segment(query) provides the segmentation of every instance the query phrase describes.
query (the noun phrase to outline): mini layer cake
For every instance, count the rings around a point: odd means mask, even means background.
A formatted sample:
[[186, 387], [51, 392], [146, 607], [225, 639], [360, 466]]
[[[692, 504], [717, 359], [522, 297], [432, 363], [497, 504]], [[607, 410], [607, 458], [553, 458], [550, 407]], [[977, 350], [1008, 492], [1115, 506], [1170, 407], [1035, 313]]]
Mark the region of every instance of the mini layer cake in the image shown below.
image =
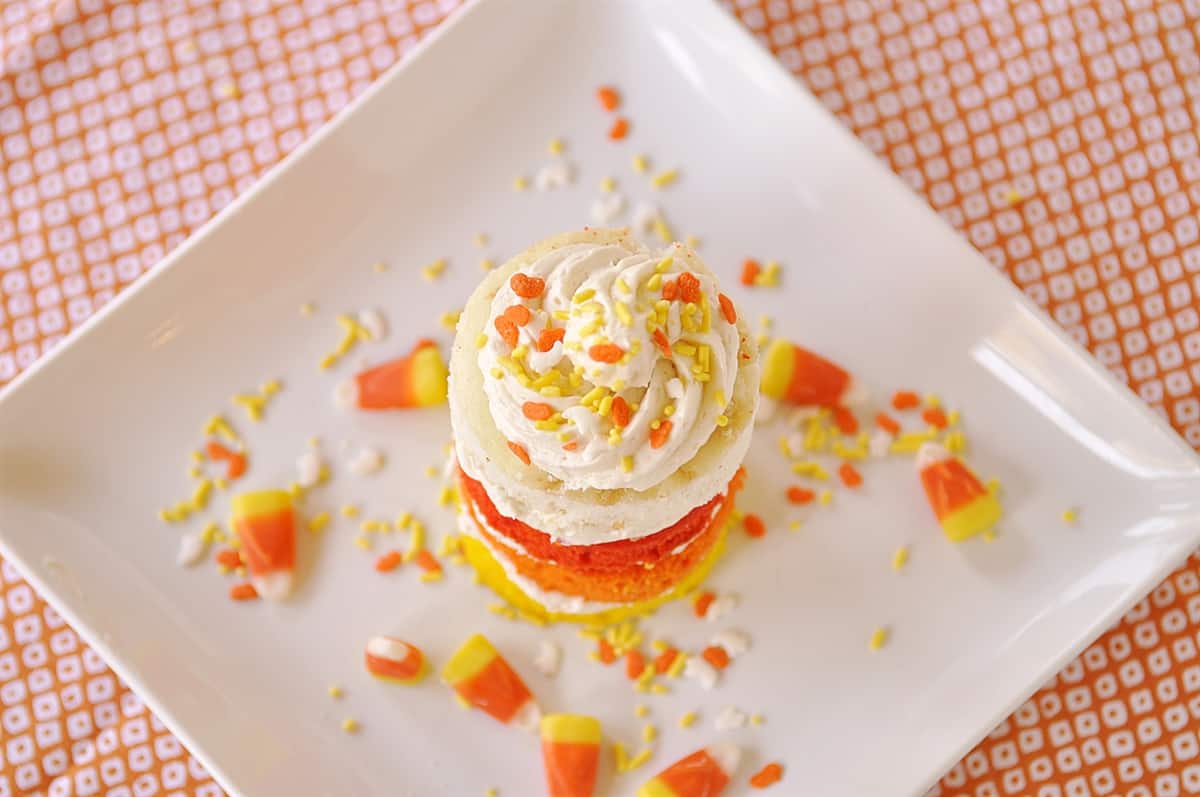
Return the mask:
[[533, 246], [487, 276], [469, 300], [460, 318], [450, 366], [450, 402], [462, 499], [460, 523], [467, 555], [483, 579], [518, 609], [542, 619], [599, 622], [646, 611], [697, 586], [719, 556], [740, 480], [740, 465], [749, 444], [758, 394], [758, 359], [753, 340], [706, 265], [679, 243], [655, 252], [621, 230], [586, 230], [557, 236]]

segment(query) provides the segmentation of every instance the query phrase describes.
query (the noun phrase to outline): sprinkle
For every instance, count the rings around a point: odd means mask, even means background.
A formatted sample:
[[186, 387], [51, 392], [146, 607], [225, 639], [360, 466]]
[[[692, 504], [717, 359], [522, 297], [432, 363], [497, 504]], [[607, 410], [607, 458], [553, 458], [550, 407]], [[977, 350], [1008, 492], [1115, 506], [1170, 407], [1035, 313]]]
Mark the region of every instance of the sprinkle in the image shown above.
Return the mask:
[[722, 314], [726, 321], [730, 324], [735, 324], [737, 319], [736, 310], [732, 301], [725, 293], [718, 293], [718, 300]]
[[966, 438], [961, 431], [953, 431], [946, 435], [943, 444], [949, 453], [958, 454], [965, 452], [966, 448]]
[[513, 179], [512, 184], [513, 190], [518, 191], [525, 191], [528, 187], [529, 183], [527, 178], [523, 176], [518, 176]]
[[652, 743], [657, 738], [658, 730], [654, 724], [648, 724], [643, 727], [642, 736], [643, 741], [647, 743]]
[[388, 271], [388, 265], [383, 262], [377, 262], [372, 265], [373, 272], [374, 271], [377, 273], [383, 273]]
[[795, 519], [789, 521], [789, 529], [792, 531], [798, 531], [802, 526], [801, 520]]
[[613, 396], [610, 411], [611, 417], [615, 426], [622, 429], [629, 425], [631, 417], [631, 413], [628, 402], [621, 396]]
[[596, 96], [603, 108], [607, 111], [613, 111], [620, 105], [620, 96], [617, 90], [610, 86], [600, 86], [596, 92]]
[[472, 239], [475, 246], [481, 248], [488, 243], [489, 239], [487, 234], [482, 232], [478, 232], [474, 234]]
[[645, 748], [632, 758], [628, 760], [625, 771], [632, 771], [638, 769], [647, 762], [654, 752], [651, 748]]
[[643, 654], [639, 651], [635, 649], [627, 652], [625, 656], [625, 661], [626, 667], [625, 672], [628, 679], [633, 680], [638, 679], [646, 669], [646, 664]]
[[674, 238], [673, 232], [664, 219], [660, 217], [656, 217], [652, 223], [653, 229], [663, 243], [670, 243]]
[[751, 286], [756, 284], [756, 281], [761, 271], [761, 267], [757, 260], [752, 258], [748, 258], [743, 261], [740, 279], [741, 284], [745, 286]]
[[939, 407], [930, 407], [923, 410], [921, 416], [924, 421], [931, 426], [939, 430], [947, 428], [948, 421], [944, 412]]
[[608, 343], [593, 345], [588, 350], [588, 354], [591, 359], [595, 361], [610, 364], [618, 363], [625, 352], [619, 345]]
[[653, 663], [653, 668], [656, 674], [667, 674], [671, 671], [672, 667], [680, 657], [680, 653], [676, 648], [668, 647], [654, 658]]
[[257, 591], [253, 585], [249, 583], [239, 583], [231, 587], [228, 594], [231, 599], [237, 601], [247, 601], [259, 598]]
[[554, 408], [548, 404], [536, 402], [524, 402], [522, 409], [524, 417], [530, 420], [541, 421], [549, 419], [554, 413]]
[[627, 119], [623, 117], [617, 117], [613, 122], [608, 131], [608, 137], [612, 140], [621, 140], [627, 137], [629, 129], [629, 123]]
[[510, 286], [515, 293], [522, 298], [529, 299], [533, 299], [541, 296], [545, 288], [545, 281], [537, 277], [532, 277], [521, 272], [516, 272], [510, 279]]
[[403, 556], [401, 552], [393, 549], [380, 556], [376, 561], [374, 567], [377, 572], [389, 572], [397, 568], [403, 562]]
[[688, 711], [679, 718], [678, 722], [678, 726], [683, 729], [690, 728], [696, 721], [698, 717], [697, 713], [693, 711]]
[[773, 762], [768, 764], [750, 778], [749, 783], [754, 789], [764, 789], [778, 782], [782, 777], [783, 770], [781, 764]]
[[634, 465], [634, 460], [632, 456], [628, 455], [623, 457], [622, 456], [621, 464], [622, 470], [626, 473], [632, 472]]
[[425, 531], [424, 526], [420, 521], [413, 519], [410, 524], [410, 534], [409, 545], [405, 555], [405, 561], [411, 561], [419, 558], [421, 553], [424, 552], [424, 543]]
[[1073, 524], [1077, 522], [1078, 518], [1078, 513], [1076, 509], [1072, 508], [1067, 508], [1061, 514], [1061, 518], [1065, 524]]
[[203, 432], [206, 436], [218, 435], [230, 442], [238, 443], [240, 440], [236, 433], [225, 418], [221, 415], [214, 415], [206, 422]]
[[693, 611], [696, 617], [700, 618], [704, 618], [710, 606], [716, 598], [716, 594], [711, 591], [707, 590], [698, 594], [693, 603]]
[[[652, 449], [657, 449], [662, 447], [667, 442], [673, 425], [671, 421], [667, 420], [663, 420], [657, 429], [652, 429], [649, 435], [649, 441]], [[667, 408], [664, 408], [664, 414], [669, 414]]]
[[356, 505], [350, 504], [346, 504], [341, 507], [339, 511], [342, 516], [348, 518], [355, 518], [360, 514], [360, 510]]
[[415, 560], [416, 564], [426, 573], [430, 573], [434, 572], [439, 573], [442, 571], [441, 565], [431, 552], [427, 549], [422, 549], [416, 553]]
[[615, 190], [617, 184], [615, 179], [611, 177], [606, 177], [601, 180], [600, 187], [602, 192], [609, 193]]
[[495, 266], [494, 261], [488, 258], [482, 258], [479, 263], [480, 269], [483, 271], [488, 271], [492, 270]]
[[827, 489], [822, 491], [818, 496], [818, 503], [823, 506], [829, 506], [832, 502], [833, 496], [830, 490]]
[[488, 787], [484, 793], [485, 797], [499, 797], [499, 790], [495, 787]]
[[649, 714], [649, 709], [646, 705], [642, 704], [637, 704], [634, 708], [634, 715], [639, 718], [643, 718]]
[[754, 281], [755, 285], [763, 287], [773, 287], [778, 285], [781, 271], [781, 265], [776, 261], [768, 261], [763, 272], [757, 275]]
[[852, 464], [848, 462], [844, 462], [838, 469], [839, 476], [846, 487], [853, 489], [859, 487], [863, 481], [861, 474], [856, 470]]
[[341, 727], [344, 732], [351, 734], [355, 733], [359, 730], [360, 726], [357, 720], [348, 717], [343, 720], [341, 724]]
[[456, 331], [461, 314], [461, 311], [448, 311], [441, 314], [439, 318], [439, 324], [451, 331]]
[[628, 754], [624, 746], [621, 742], [614, 742], [612, 746], [615, 760], [615, 766], [618, 773], [624, 772], [628, 769], [629, 763], [629, 759]]
[[651, 183], [654, 188], [660, 189], [674, 183], [678, 178], [679, 174], [678, 169], [671, 169], [659, 173], [651, 179]]
[[564, 150], [564, 144], [562, 140], [558, 138], [552, 138], [547, 145], [547, 152], [552, 155], [556, 155], [561, 154]]
[[743, 520], [743, 527], [747, 535], [753, 538], [760, 538], [764, 536], [766, 532], [766, 525], [756, 513], [747, 513]]
[[700, 241], [698, 237], [692, 234], [688, 234], [685, 238], [685, 244], [688, 248], [693, 249], [697, 249], [700, 245]]
[[526, 449], [518, 443], [510, 441], [507, 444], [511, 452], [526, 465], [530, 465], [531, 461]]
[[667, 676], [672, 679], [677, 678], [683, 673], [686, 667], [689, 658], [686, 654], [678, 653], [673, 659], [666, 672]]
[[718, 427], [725, 427], [728, 425], [729, 421], [728, 417], [723, 414], [719, 414], [715, 420]]
[[989, 494], [994, 495], [998, 495], [1002, 488], [1000, 481], [995, 478], [991, 478], [984, 484]]
[[786, 494], [787, 499], [790, 503], [802, 505], [812, 502], [816, 496], [814, 491], [798, 486], [792, 486], [787, 489]]
[[362, 550], [369, 550], [372, 546], [372, 540], [368, 537], [363, 535], [359, 535], [354, 538], [354, 544]]
[[423, 278], [427, 281], [431, 282], [436, 280], [442, 275], [446, 268], [447, 262], [443, 257], [430, 263], [421, 268], [421, 273]]
[[870, 638], [868, 645], [871, 651], [878, 651], [886, 644], [889, 638], [889, 631], [884, 627], [880, 627], [875, 629]]
[[343, 695], [343, 688], [335, 684], [329, 686], [327, 690], [329, 697], [336, 699], [340, 699]]
[[315, 305], [311, 302], [306, 302], [301, 304], [299, 310], [301, 315], [306, 316], [311, 316], [315, 311]]
[[897, 391], [893, 396], [891, 402], [894, 409], [901, 411], [915, 408], [920, 406], [920, 399], [916, 393], [911, 391]]
[[633, 156], [632, 163], [634, 171], [639, 174], [643, 174], [649, 170], [649, 162], [647, 157], [641, 154]]
[[730, 661], [729, 655], [724, 648], [716, 645], [710, 645], [702, 651], [701, 656], [706, 662], [718, 671], [726, 668]]
[[894, 435], [898, 434], [901, 428], [898, 422], [897, 422], [884, 412], [879, 412], [874, 419], [877, 426], [889, 434]]

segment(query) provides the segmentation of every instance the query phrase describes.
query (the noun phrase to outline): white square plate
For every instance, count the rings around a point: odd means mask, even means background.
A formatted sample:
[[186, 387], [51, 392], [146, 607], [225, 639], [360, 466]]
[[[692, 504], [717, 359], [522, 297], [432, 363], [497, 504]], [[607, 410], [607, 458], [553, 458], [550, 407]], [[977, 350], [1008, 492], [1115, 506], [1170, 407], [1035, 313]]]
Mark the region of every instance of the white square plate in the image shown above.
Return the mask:
[[[902, 385], [937, 391], [964, 411], [976, 468], [1004, 482], [1007, 516], [997, 542], [950, 545], [931, 523], [909, 460], [872, 464], [861, 495], [840, 495], [833, 510], [810, 511], [801, 533], [787, 532], [786, 472], [769, 431], [754, 443], [745, 505], [761, 512], [773, 530], [760, 543], [735, 542], [711, 583], [744, 596], [731, 622], [753, 633], [755, 647], [710, 694], [687, 682], [648, 700], [663, 734], [650, 765], [633, 775], [605, 776], [612, 794], [629, 795], [650, 772], [716, 737], [711, 718], [726, 704], [766, 713], [768, 724], [731, 733], [751, 751], [730, 794], [745, 794], [745, 777], [768, 759], [786, 762], [790, 794], [915, 795], [1200, 542], [1200, 469], [1193, 451], [1066, 338], [822, 110], [751, 38], [708, 1], [491, 0], [467, 8], [360, 102], [0, 399], [0, 543], [9, 556], [236, 795], [474, 795], [495, 784], [508, 796], [541, 794], [540, 752], [527, 736], [457, 709], [436, 678], [413, 690], [376, 684], [359, 667], [366, 637], [391, 632], [419, 643], [437, 664], [470, 632], [485, 630], [517, 666], [548, 709], [597, 713], [610, 735], [637, 746], [636, 696], [620, 673], [590, 663], [571, 628], [538, 629], [487, 614], [487, 597], [457, 568], [441, 584], [422, 585], [410, 570], [377, 577], [344, 519], [320, 537], [302, 536], [303, 587], [288, 605], [233, 604], [211, 566], [183, 572], [173, 564], [180, 530], [155, 520], [156, 510], [190, 493], [186, 455], [200, 443], [202, 421], [218, 410], [237, 420], [253, 456], [244, 487], [286, 485], [309, 435], [320, 434], [341, 466], [340, 440], [381, 444], [390, 456], [385, 472], [366, 480], [344, 473], [309, 500], [309, 511], [356, 501], [373, 517], [413, 509], [438, 533], [453, 528], [424, 472], [449, 436], [444, 410], [365, 417], [334, 412], [330, 389], [354, 364], [322, 374], [315, 363], [338, 340], [334, 314], [377, 304], [390, 317], [391, 337], [364, 352], [375, 361], [397, 354], [463, 301], [477, 280], [481, 255], [501, 258], [548, 234], [585, 225], [602, 176], [616, 174], [627, 197], [660, 200], [679, 234], [692, 233], [747, 315], [773, 314], [778, 331], [851, 367], [878, 396]], [[537, 171], [551, 136], [563, 136], [578, 179], [559, 191], [514, 193], [512, 177]], [[651, 631], [695, 650], [713, 630], [676, 604], [649, 621]], [[615, 145], [592, 93], [601, 82], [621, 87], [634, 133]], [[735, 283], [739, 264], [748, 254], [784, 262], [784, 288], [747, 292]], [[285, 382], [262, 424], [250, 424], [229, 399], [273, 376]], [[549, 681], [529, 667], [536, 640], [556, 635], [568, 653], [562, 675]], [[629, 166], [635, 151], [682, 170], [678, 184], [656, 193]], [[435, 284], [417, 278], [419, 266], [445, 255], [451, 266]], [[871, 655], [865, 641], [880, 624], [893, 629], [890, 645]], [[900, 543], [913, 546], [910, 567], [893, 574], [890, 554]], [[224, 494], [190, 528], [227, 515]], [[698, 707], [699, 727], [680, 731], [674, 718]], [[1083, 508], [1079, 525], [1066, 527], [1058, 515], [1072, 504]], [[344, 715], [363, 722], [356, 737], [338, 729]], [[475, 231], [492, 235], [486, 252], [471, 246]], [[331, 682], [347, 687], [342, 702], [325, 695]], [[307, 319], [296, 308], [312, 299], [319, 311]]]

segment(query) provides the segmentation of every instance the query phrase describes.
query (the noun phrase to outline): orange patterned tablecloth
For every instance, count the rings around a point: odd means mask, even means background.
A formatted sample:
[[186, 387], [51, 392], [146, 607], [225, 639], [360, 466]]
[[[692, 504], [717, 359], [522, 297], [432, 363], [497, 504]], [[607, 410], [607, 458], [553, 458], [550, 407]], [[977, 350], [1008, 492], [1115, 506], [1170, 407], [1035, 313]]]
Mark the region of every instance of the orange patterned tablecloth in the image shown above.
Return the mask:
[[[1196, 446], [1200, 447], [1200, 72], [1200, 0], [1053, 0], [954, 4], [941, 0], [736, 0], [730, 8], [835, 114], [1031, 297]], [[309, 0], [303, 3], [217, 0], [6, 0], [0, 8], [0, 386], [9, 381], [294, 148], [450, 13], [460, 0]], [[1200, 561], [1195, 556], [951, 769], [935, 792], [947, 795], [1175, 795], [1200, 793]], [[0, 795], [220, 795], [220, 790], [163, 726], [6, 563], [0, 575]]]

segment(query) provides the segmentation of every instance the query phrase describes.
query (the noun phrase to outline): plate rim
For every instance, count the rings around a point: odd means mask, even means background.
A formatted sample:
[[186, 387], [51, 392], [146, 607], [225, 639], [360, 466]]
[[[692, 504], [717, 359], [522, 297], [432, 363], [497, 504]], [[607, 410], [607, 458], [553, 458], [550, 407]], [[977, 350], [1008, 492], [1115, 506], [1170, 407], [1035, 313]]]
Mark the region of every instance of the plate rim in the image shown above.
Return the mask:
[[[1159, 432], [1191, 463], [1187, 473], [1200, 477], [1200, 454], [1164, 419], [1000, 271], [846, 127], [745, 27], [714, 0], [652, 0], [647, 6], [670, 7], [679, 24], [715, 30], [732, 42], [733, 58], [771, 76], [772, 83], [826, 117], [839, 134], [884, 179], [903, 189], [904, 199], [970, 250], [976, 267], [989, 272], [997, 290], [1009, 291], [1009, 297], [1068, 349], [1075, 360], [1120, 395], [1122, 404]], [[455, 28], [485, 4], [499, 4], [504, 0], [464, 0], [398, 61], [330, 119], [164, 257], [158, 265], [108, 302], [52, 349], [0, 389], [0, 414], [20, 391], [27, 390], [44, 368], [84, 339], [147, 288], [173, 271], [192, 249], [201, 245], [218, 227], [269, 188], [415, 64]], [[1132, 581], [1138, 589], [1126, 591], [1134, 597], [1116, 600], [1077, 633], [1039, 669], [1039, 677], [1024, 691], [1004, 701], [979, 732], [950, 749], [937, 771], [929, 774], [918, 793], [924, 793], [995, 727], [1130, 610], [1200, 546], [1199, 527], [1190, 540], [1174, 542], [1159, 564]], [[119, 654], [71, 608], [71, 596], [42, 576], [35, 564], [13, 550], [0, 526], [0, 553], [44, 599], [168, 727], [228, 795], [238, 795], [224, 770], [181, 722], [177, 722], [168, 704], [154, 696]]]

